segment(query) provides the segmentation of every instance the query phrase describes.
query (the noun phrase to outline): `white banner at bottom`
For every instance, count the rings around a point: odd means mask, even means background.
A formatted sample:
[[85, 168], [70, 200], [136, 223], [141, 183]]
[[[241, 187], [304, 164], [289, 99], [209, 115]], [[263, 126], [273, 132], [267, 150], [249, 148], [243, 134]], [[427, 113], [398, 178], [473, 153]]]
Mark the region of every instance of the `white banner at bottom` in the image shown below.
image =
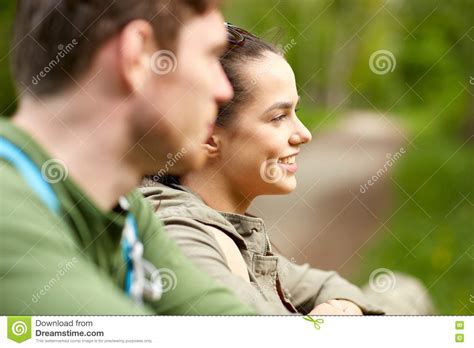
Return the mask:
[[87, 317], [15, 317], [0, 317], [0, 347], [27, 347], [67, 347], [76, 346], [99, 347], [107, 346], [112, 347], [164, 347], [209, 347], [241, 348], [262, 346], [291, 347], [302, 344], [308, 347], [381, 347], [387, 348], [414, 347], [446, 348], [453, 347], [474, 347], [474, 317], [458, 316], [371, 316], [360, 317], [328, 316], [309, 317], [297, 316], [216, 317], [174, 317], [170, 316], [140, 317], [97, 316]]

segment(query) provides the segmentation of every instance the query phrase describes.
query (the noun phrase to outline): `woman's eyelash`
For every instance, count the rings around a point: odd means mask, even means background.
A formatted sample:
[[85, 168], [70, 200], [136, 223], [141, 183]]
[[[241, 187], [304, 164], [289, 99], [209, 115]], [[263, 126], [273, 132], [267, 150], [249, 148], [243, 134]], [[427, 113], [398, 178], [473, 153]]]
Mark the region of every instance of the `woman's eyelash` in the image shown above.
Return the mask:
[[287, 117], [287, 115], [286, 114], [282, 114], [282, 115], [277, 116], [272, 119], [272, 121], [280, 121]]
[[[282, 114], [278, 116], [277, 116], [272, 119], [272, 121], [280, 121], [284, 119], [289, 115], [286, 114]], [[295, 111], [296, 114], [300, 109], [301, 108], [296, 108]]]

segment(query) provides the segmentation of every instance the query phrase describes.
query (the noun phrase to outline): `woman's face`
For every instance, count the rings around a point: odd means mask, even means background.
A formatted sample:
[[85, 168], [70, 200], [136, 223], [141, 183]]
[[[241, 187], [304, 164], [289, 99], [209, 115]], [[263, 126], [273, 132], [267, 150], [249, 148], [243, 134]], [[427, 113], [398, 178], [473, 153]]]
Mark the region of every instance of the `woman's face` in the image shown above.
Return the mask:
[[215, 133], [220, 141], [220, 155], [218, 159], [221, 171], [233, 189], [238, 190], [248, 198], [266, 194], [283, 194], [291, 192], [296, 186], [296, 180], [295, 175], [297, 171], [296, 157], [300, 151], [300, 145], [311, 141], [311, 134], [298, 118], [295, 110], [299, 100], [294, 74], [291, 68], [284, 58], [276, 54], [269, 52], [264, 57], [243, 66], [249, 91], [252, 96], [250, 100], [238, 108], [238, 112], [225, 128], [216, 128]]

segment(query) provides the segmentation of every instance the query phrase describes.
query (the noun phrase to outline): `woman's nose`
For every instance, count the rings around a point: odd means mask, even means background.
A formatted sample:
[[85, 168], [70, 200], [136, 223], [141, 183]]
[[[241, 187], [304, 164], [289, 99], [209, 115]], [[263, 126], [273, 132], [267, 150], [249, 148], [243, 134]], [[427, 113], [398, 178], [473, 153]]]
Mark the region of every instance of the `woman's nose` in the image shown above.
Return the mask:
[[290, 140], [290, 144], [295, 145], [303, 144], [308, 143], [312, 140], [312, 135], [310, 131], [306, 128], [300, 120], [297, 120], [297, 126], [294, 133], [291, 135]]

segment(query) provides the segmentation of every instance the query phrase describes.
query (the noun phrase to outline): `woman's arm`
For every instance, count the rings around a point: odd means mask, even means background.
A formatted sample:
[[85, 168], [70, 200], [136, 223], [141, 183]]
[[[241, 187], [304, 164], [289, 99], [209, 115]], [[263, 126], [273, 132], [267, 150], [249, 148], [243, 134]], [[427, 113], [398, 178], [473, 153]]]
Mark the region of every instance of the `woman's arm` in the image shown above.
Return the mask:
[[[310, 313], [319, 306], [324, 303], [343, 310], [357, 311], [357, 309], [352, 307], [353, 304], [360, 308], [364, 314], [383, 314], [382, 310], [370, 304], [366, 299], [360, 289], [341, 277], [335, 272], [331, 271], [327, 271], [311, 268], [308, 264], [300, 265], [290, 261], [281, 255], [277, 255], [279, 258], [279, 275], [283, 286], [287, 291], [287, 295], [298, 310], [300, 312], [304, 314]], [[343, 300], [346, 302], [329, 302], [332, 300]]]

